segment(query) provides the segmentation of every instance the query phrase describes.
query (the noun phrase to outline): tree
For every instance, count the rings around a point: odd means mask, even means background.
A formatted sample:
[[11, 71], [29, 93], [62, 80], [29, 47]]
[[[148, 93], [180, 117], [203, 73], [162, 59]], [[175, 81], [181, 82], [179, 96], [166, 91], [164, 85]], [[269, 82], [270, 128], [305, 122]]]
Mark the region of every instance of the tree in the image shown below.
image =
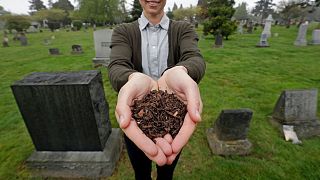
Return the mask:
[[234, 7], [233, 9], [234, 2], [235, 4], [234, 0], [207, 0], [207, 7], [203, 7], [208, 9], [205, 12], [207, 13], [205, 15], [206, 19], [204, 22], [204, 34], [211, 34], [217, 37], [221, 35], [227, 39], [230, 34], [236, 30], [236, 26], [235, 22], [231, 21], [231, 19], [235, 11]]
[[173, 17], [173, 10], [172, 12], [169, 6], [167, 13], [165, 14], [167, 15], [169, 19], [173, 19], [174, 15]]
[[21, 32], [26, 29], [31, 25], [30, 22], [29, 16], [15, 15], [6, 15], [6, 28], [10, 30], [14, 29], [18, 31], [19, 32]]
[[244, 20], [248, 19], [247, 4], [248, 3], [243, 2], [242, 3], [238, 5], [238, 6], [235, 10], [235, 12], [233, 16], [236, 20]]
[[35, 13], [33, 17], [38, 21], [41, 22], [45, 19], [48, 20], [48, 25], [52, 32], [55, 28], [56, 29], [60, 28], [60, 24], [63, 23], [67, 16], [67, 12], [61, 9], [51, 9], [49, 10], [41, 10]]
[[4, 9], [1, 5], [0, 8], [0, 16], [8, 14], [9, 14], [11, 13], [5, 10]]
[[194, 8], [188, 8], [178, 9], [174, 11], [173, 12], [173, 16], [175, 20], [185, 20], [186, 17], [189, 21], [192, 21], [195, 14], [197, 14], [197, 8], [193, 7]]
[[174, 11], [178, 9], [178, 7], [176, 3], [174, 2], [173, 8], [172, 11]]
[[32, 5], [29, 6], [29, 9], [31, 10], [31, 14], [32, 13], [36, 11], [43, 10], [41, 9], [46, 9], [46, 7], [41, 0], [31, 0], [28, 2]]
[[141, 15], [143, 11], [143, 10], [139, 2], [139, 0], [134, 0], [133, 5], [132, 12], [131, 10], [132, 21], [137, 20]]
[[275, 11], [271, 8], [276, 5], [273, 2], [273, 0], [260, 0], [254, 3], [256, 4], [256, 5], [252, 11], [252, 13], [256, 16], [261, 16], [261, 20], [265, 19], [269, 16], [268, 15], [273, 13]]
[[183, 9], [183, 5], [181, 3], [179, 9]]
[[52, 4], [52, 8], [65, 10], [66, 11], [73, 11], [74, 9], [74, 7], [69, 0], [58, 0], [58, 1]]
[[297, 3], [298, 2], [293, 1], [289, 1], [283, 0], [281, 1], [280, 1], [278, 6], [277, 6], [280, 16], [286, 23], [286, 27], [289, 28], [291, 23], [291, 20], [298, 17], [303, 14], [302, 10]]
[[52, 8], [53, 3], [52, 0], [48, 0], [48, 7], [49, 9]]

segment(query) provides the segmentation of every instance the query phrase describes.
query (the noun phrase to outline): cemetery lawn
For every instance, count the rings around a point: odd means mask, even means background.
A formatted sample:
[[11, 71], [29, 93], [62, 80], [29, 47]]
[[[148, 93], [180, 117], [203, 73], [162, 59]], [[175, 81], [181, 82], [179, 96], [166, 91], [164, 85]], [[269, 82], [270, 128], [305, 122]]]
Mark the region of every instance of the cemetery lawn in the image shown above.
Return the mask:
[[[174, 179], [320, 179], [320, 136], [303, 141], [303, 145], [294, 145], [289, 142], [285, 142], [281, 134], [269, 123], [268, 119], [281, 92], [286, 89], [302, 89], [315, 88], [320, 89], [320, 46], [295, 47], [293, 43], [299, 30], [294, 25], [289, 29], [282, 27], [273, 27], [272, 32], [280, 36], [268, 38], [271, 48], [255, 48], [262, 30], [260, 28], [252, 34], [232, 35], [228, 41], [224, 41], [224, 49], [212, 49], [214, 39], [209, 36], [205, 37], [201, 35], [199, 45], [207, 65], [206, 74], [199, 85], [204, 106], [202, 116], [202, 122], [198, 124], [197, 128], [189, 142], [185, 147], [181, 156], [174, 175]], [[67, 32], [63, 31], [52, 33], [48, 31], [35, 34], [27, 34], [29, 45], [22, 48], [19, 43], [12, 41], [12, 35], [9, 35], [9, 48], [0, 47], [0, 167], [0, 179], [27, 179], [32, 176], [23, 163], [35, 150], [11, 91], [10, 86], [16, 81], [33, 72], [46, 72], [92, 70], [92, 59], [95, 55], [92, 29], [87, 32]], [[249, 156], [237, 156], [223, 157], [211, 154], [206, 138], [206, 130], [211, 127], [221, 111], [225, 109], [237, 109], [239, 108], [250, 108], [254, 112], [249, 131], [248, 138], [253, 145], [252, 152]], [[124, 150], [114, 172], [110, 179], [135, 179], [127, 154]], [[114, 112], [117, 95], [108, 83], [107, 69], [100, 67], [103, 77], [104, 89], [110, 108], [110, 118], [113, 127], [118, 127], [115, 119]], [[73, 44], [80, 44], [85, 52], [80, 55], [72, 55], [70, 51]], [[47, 48], [59, 48], [62, 55], [56, 56], [50, 56]], [[50, 45], [43, 45], [43, 39], [51, 37], [55, 36]], [[308, 40], [311, 41], [312, 27], [309, 27]], [[316, 114], [320, 117], [320, 105]], [[156, 172], [152, 171], [155, 178]], [[320, 99], [318, 94], [318, 105]]]

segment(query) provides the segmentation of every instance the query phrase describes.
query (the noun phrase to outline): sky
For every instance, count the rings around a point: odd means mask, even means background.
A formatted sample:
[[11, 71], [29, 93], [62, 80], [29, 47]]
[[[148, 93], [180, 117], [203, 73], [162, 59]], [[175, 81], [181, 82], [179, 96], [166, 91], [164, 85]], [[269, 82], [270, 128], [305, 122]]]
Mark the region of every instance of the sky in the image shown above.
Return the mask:
[[[28, 14], [30, 4], [28, 1], [30, 0], [0, 0], [0, 6], [4, 7], [4, 9], [13, 13], [18, 14]], [[196, 5], [198, 1], [199, 0], [167, 0], [167, 3], [165, 9], [167, 11], [169, 6], [172, 9], [174, 2], [180, 7], [180, 3], [181, 5], [182, 3], [183, 7], [188, 7], [191, 5], [189, 4]], [[236, 4], [238, 4], [242, 2], [246, 2], [248, 4], [249, 8], [253, 8], [254, 6], [254, 2], [258, 1], [256, 0], [235, 0]], [[48, 1], [48, 0], [42, 0], [47, 7]], [[69, 0], [72, 4], [76, 5], [77, 4], [73, 1], [75, 0]], [[273, 0], [274, 3], [277, 3], [281, 0]], [[134, 1], [132, 0], [128, 0], [126, 1], [131, 3]], [[53, 2], [56, 2], [58, 0], [53, 0]]]

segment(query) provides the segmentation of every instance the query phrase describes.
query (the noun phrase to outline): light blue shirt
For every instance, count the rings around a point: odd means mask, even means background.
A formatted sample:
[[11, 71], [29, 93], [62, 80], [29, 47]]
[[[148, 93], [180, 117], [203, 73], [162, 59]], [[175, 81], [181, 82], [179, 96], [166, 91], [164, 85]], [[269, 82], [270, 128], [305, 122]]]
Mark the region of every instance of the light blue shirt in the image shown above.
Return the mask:
[[169, 18], [164, 14], [159, 24], [154, 25], [145, 17], [143, 13], [138, 20], [139, 24], [139, 28], [141, 33], [141, 43], [142, 63], [143, 73], [151, 77], [156, 80], [160, 78], [161, 75], [167, 67], [167, 60], [169, 51], [168, 34], [169, 22]]

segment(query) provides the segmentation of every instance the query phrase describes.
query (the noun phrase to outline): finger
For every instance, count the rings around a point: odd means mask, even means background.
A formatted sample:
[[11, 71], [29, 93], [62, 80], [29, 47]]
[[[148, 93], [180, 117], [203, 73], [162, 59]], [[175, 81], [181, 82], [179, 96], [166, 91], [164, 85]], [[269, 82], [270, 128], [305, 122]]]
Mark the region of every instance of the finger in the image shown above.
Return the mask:
[[172, 150], [171, 146], [168, 142], [168, 141], [163, 138], [156, 138], [156, 140], [155, 138], [156, 144], [159, 148], [160, 146], [160, 148], [166, 156], [170, 156], [172, 154]]
[[116, 110], [115, 113], [117, 121], [121, 129], [124, 129], [128, 127], [130, 123], [131, 119], [131, 109], [127, 106], [122, 106], [117, 104]]
[[158, 166], [162, 166], [166, 164], [167, 160], [166, 156], [165, 155], [160, 148], [161, 147], [157, 147], [158, 149], [158, 153], [156, 155], [152, 156], [147, 153], [144, 154], [151, 160], [155, 162]]
[[174, 153], [168, 157], [167, 158], [167, 164], [166, 162], [167, 165], [171, 165], [175, 159], [178, 153]]
[[176, 137], [174, 138], [171, 146], [172, 146], [173, 153], [177, 153], [181, 151], [181, 150], [187, 143], [189, 139], [194, 131], [196, 127], [196, 123], [190, 119], [189, 113], [187, 113], [183, 124]]
[[164, 137], [164, 138], [170, 145], [172, 143], [173, 139], [171, 135], [170, 134], [166, 134]]
[[157, 155], [158, 152], [158, 148], [157, 147], [152, 140], [145, 135], [137, 125], [136, 121], [131, 121], [129, 126], [127, 128], [123, 129], [123, 131], [132, 142], [140, 149], [151, 156], [153, 156]]

